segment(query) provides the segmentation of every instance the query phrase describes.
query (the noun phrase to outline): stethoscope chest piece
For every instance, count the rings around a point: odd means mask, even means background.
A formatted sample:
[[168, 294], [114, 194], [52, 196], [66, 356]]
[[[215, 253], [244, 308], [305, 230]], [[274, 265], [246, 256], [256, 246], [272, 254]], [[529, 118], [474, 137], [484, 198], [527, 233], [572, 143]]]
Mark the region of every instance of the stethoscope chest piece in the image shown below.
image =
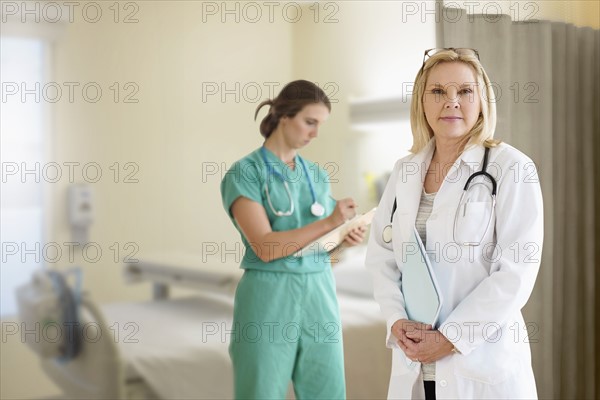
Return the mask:
[[392, 224], [390, 223], [384, 227], [382, 234], [382, 238], [385, 244], [386, 243], [391, 243], [392, 239]]
[[325, 214], [325, 210], [324, 206], [320, 204], [321, 203], [315, 201], [311, 206], [310, 211], [311, 209], [311, 212], [314, 216], [319, 217], [323, 216]]
[[392, 234], [393, 230], [392, 227], [394, 214], [397, 208], [397, 198], [395, 198], [390, 216], [390, 223], [384, 227], [384, 228], [382, 232], [382, 239], [384, 243], [388, 244], [392, 242]]

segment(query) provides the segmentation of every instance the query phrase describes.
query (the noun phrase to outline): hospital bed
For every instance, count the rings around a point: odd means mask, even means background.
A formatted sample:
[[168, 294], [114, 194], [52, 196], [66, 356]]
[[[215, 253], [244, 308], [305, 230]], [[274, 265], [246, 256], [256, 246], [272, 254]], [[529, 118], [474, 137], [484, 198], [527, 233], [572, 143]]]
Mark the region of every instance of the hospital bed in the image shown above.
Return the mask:
[[[125, 265], [124, 272], [127, 283], [152, 282], [154, 298], [148, 302], [110, 304], [98, 306], [84, 296], [81, 303], [81, 324], [91, 327], [76, 359], [66, 362], [42, 359], [42, 368], [64, 392], [66, 398], [127, 399], [229, 399], [233, 397], [233, 379], [228, 350], [233, 310], [233, 293], [242, 272], [238, 267], [215, 263], [211, 266], [195, 257], [140, 257], [139, 262]], [[337, 283], [344, 343], [348, 399], [373, 399], [386, 397], [392, 354], [384, 347], [385, 323], [372, 296], [370, 278], [364, 268], [364, 248], [349, 249], [334, 269]], [[196, 290], [191, 297], [169, 298], [169, 289], [178, 286]]]

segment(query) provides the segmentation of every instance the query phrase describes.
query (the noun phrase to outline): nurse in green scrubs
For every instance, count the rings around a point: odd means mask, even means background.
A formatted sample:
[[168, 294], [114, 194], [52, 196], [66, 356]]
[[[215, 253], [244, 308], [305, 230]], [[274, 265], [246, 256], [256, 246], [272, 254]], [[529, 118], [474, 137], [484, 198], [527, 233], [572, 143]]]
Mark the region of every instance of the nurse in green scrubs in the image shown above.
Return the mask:
[[[230, 351], [233, 367], [236, 399], [284, 399], [291, 379], [297, 399], [345, 399], [345, 385], [341, 325], [329, 253], [312, 247], [300, 257], [294, 257], [295, 252], [355, 215], [356, 206], [353, 199], [331, 200], [328, 174], [316, 164], [301, 157], [297, 152], [318, 136], [319, 127], [328, 119], [331, 108], [330, 101], [322, 90], [310, 82], [302, 80], [288, 83], [276, 98], [260, 103], [255, 114], [265, 105], [271, 106], [260, 126], [260, 132], [266, 140], [262, 146], [234, 164], [220, 183], [223, 205], [241, 235], [246, 250], [241, 265], [245, 271], [236, 290]], [[363, 241], [365, 228], [358, 228], [349, 233], [343, 244], [356, 245]]]

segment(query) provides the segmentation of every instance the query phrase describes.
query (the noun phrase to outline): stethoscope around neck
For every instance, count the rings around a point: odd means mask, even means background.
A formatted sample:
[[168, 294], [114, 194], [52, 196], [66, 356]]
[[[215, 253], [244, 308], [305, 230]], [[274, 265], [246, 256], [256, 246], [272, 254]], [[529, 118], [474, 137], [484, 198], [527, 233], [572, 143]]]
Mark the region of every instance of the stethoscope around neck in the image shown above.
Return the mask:
[[[293, 198], [288, 183], [282, 174], [274, 170], [273, 166], [267, 161], [267, 157], [264, 145], [261, 149], [261, 155], [267, 169], [267, 175], [264, 186], [268, 204], [272, 212], [279, 217], [291, 216], [295, 210]], [[269, 192], [268, 184], [269, 178], [272, 175], [278, 177], [283, 183], [290, 205], [287, 211], [276, 210], [272, 203]], [[308, 173], [308, 171], [304, 161], [301, 157], [297, 156], [297, 158], [302, 166], [305, 175], [310, 189], [313, 202], [310, 208], [312, 215], [316, 217], [320, 217], [324, 215], [326, 209], [317, 200], [313, 184]]]
[[[459, 214], [461, 208], [466, 208], [465, 197], [471, 185], [472, 180], [478, 176], [482, 176], [488, 179], [492, 185], [492, 189], [490, 195], [492, 205], [487, 225], [482, 237], [485, 237], [491, 223], [493, 216], [493, 211], [495, 210], [496, 200], [497, 183], [494, 177], [487, 172], [489, 153], [490, 149], [486, 147], [481, 170], [470, 175], [466, 182], [455, 214], [453, 230], [453, 238], [454, 242], [459, 243], [456, 238], [456, 227]], [[392, 229], [393, 219], [397, 206], [397, 197], [394, 201], [390, 218], [390, 223], [384, 227], [382, 234], [382, 239], [384, 243], [390, 243], [392, 240]], [[481, 240], [477, 241], [464, 241], [460, 243], [466, 246], [476, 246], [480, 244]], [[476, 184], [484, 184], [482, 183], [476, 183], [472, 186]]]

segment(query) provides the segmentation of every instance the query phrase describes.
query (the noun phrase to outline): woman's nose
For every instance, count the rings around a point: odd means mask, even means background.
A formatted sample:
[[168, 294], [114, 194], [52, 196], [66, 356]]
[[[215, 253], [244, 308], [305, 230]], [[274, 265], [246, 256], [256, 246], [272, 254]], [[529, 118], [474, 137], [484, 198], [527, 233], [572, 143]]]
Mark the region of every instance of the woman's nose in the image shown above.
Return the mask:
[[459, 100], [458, 96], [450, 96], [446, 98], [445, 107], [446, 108], [459, 108]]

